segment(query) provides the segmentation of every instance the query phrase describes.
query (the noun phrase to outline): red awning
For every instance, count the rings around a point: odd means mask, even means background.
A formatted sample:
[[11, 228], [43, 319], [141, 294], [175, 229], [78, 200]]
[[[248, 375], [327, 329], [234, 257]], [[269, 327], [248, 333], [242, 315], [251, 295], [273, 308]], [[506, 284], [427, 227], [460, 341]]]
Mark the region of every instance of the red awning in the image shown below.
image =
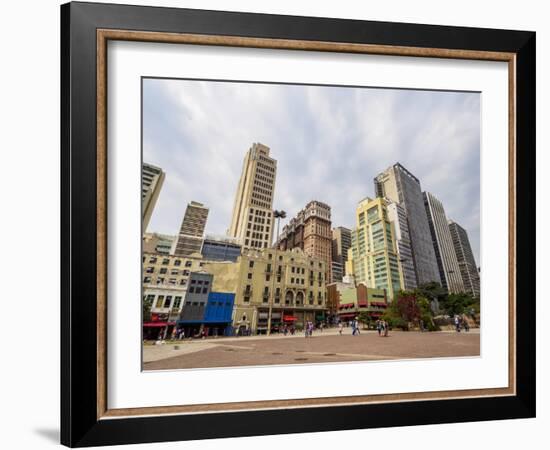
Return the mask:
[[344, 314], [339, 314], [339, 317], [344, 319], [347, 318], [352, 318], [356, 317], [356, 314], [354, 313], [346, 313]]
[[293, 316], [284, 316], [283, 319], [285, 321], [297, 321], [298, 319], [297, 317]]
[[364, 301], [360, 301], [359, 303], [358, 301], [358, 306], [362, 307], [366, 307], [368, 306], [368, 302]]
[[164, 327], [168, 326], [175, 325], [175, 322], [145, 322], [144, 324], [143, 322], [143, 327]]

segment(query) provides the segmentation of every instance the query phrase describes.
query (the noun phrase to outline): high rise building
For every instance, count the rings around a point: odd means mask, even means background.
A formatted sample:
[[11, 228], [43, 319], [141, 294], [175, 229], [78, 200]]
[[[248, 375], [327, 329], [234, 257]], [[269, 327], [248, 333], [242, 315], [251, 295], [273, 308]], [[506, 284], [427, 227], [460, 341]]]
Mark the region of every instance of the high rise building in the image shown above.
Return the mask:
[[153, 165], [146, 163], [142, 163], [142, 214], [143, 232], [146, 231], [153, 211], [165, 178], [165, 174], [162, 169]]
[[455, 222], [449, 219], [448, 224], [453, 243], [454, 248], [465, 290], [473, 296], [479, 298], [480, 294], [480, 278], [475, 259], [471, 247], [468, 235], [465, 229]]
[[376, 196], [384, 197], [393, 202], [399, 203], [404, 209], [407, 216], [415, 270], [418, 285], [433, 282], [441, 283], [430, 231], [419, 180], [400, 164], [396, 163], [377, 176], [374, 181]]
[[238, 238], [243, 248], [261, 249], [271, 246], [273, 239], [273, 227], [274, 221], [272, 209], [275, 184], [277, 161], [269, 156], [270, 148], [260, 143], [254, 143], [245, 156], [234, 202], [231, 224], [228, 232], [229, 236]]
[[322, 202], [314, 200], [309, 202], [288, 224], [284, 226], [280, 237], [276, 245], [280, 250], [290, 250], [294, 248], [299, 248], [303, 250], [305, 254], [311, 257], [320, 259], [325, 262], [326, 274], [326, 280], [331, 280], [332, 244], [331, 217], [331, 210], [330, 206]]
[[381, 198], [372, 199], [366, 198], [358, 204], [356, 212], [356, 225], [351, 234], [352, 241], [346, 264], [346, 275], [353, 275], [357, 284], [362, 282], [368, 287], [386, 290], [389, 298], [393, 299], [399, 290], [403, 289], [403, 277], [396, 246], [394, 228], [388, 218], [387, 211], [387, 202]]
[[409, 228], [406, 214], [404, 208], [397, 203], [388, 201], [387, 208], [388, 218], [393, 225], [395, 233], [397, 251], [403, 275], [404, 290], [412, 290], [416, 288], [417, 284], [411, 245]]
[[177, 242], [175, 247], [174, 254], [178, 256], [184, 256], [196, 253], [200, 253], [202, 245], [203, 236], [209, 211], [209, 209], [199, 202], [191, 201], [187, 206], [180, 230]]
[[423, 193], [426, 212], [431, 233], [442, 285], [449, 293], [460, 293], [465, 291], [455, 251], [444, 208], [441, 202], [432, 194], [428, 192]]
[[348, 251], [351, 246], [351, 230], [341, 226], [332, 229], [332, 282], [341, 282], [345, 272], [344, 266], [348, 256]]

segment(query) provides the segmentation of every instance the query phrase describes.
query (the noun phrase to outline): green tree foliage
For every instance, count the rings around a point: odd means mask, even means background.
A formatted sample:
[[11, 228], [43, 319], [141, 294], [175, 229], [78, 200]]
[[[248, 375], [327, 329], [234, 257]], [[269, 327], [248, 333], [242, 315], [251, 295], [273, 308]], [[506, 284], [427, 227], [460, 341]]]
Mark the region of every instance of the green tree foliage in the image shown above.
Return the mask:
[[144, 299], [142, 302], [142, 317], [144, 322], [150, 321], [151, 317], [152, 300]]
[[358, 316], [358, 321], [364, 325], [365, 327], [370, 328], [372, 324], [372, 320], [370, 316], [367, 312], [361, 312]]
[[446, 313], [450, 316], [466, 314], [471, 315], [479, 312], [479, 299], [474, 299], [471, 295], [463, 293], [457, 294], [450, 294], [442, 301], [440, 305]]

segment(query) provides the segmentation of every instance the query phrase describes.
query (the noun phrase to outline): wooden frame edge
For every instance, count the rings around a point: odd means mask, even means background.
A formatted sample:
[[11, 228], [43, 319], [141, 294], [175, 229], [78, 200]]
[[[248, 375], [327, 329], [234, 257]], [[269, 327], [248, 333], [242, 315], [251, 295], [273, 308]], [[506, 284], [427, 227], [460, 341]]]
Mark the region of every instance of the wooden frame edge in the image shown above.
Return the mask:
[[516, 151], [516, 53], [501, 52], [363, 44], [264, 38], [254, 38], [230, 36], [121, 30], [100, 28], [96, 30], [97, 42], [97, 211], [97, 256], [98, 260], [97, 279], [98, 298], [97, 311], [97, 349], [98, 353], [97, 382], [97, 420], [139, 416], [230, 412], [288, 408], [356, 405], [365, 404], [510, 396], [516, 395], [516, 320], [509, 319], [509, 387], [498, 388], [412, 393], [277, 400], [155, 407], [108, 409], [107, 400], [107, 363], [106, 359], [107, 343], [106, 329], [107, 323], [107, 255], [106, 251], [107, 233], [106, 227], [107, 197], [106, 179], [107, 155], [107, 41], [112, 40], [240, 47], [291, 50], [372, 54], [398, 56], [480, 60], [507, 62], [509, 73], [509, 229], [508, 237], [509, 256], [509, 317], [516, 316], [516, 207], [516, 169], [515, 165]]

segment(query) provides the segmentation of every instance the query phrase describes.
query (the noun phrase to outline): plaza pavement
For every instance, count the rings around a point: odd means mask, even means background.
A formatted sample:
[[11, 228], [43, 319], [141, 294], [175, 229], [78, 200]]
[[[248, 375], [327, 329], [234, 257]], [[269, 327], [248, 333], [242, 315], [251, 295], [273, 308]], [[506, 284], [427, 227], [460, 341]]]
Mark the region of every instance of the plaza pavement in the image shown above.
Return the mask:
[[159, 345], [143, 345], [143, 370], [161, 370], [222, 367], [324, 363], [331, 362], [378, 360], [442, 357], [457, 357], [480, 356], [480, 338], [479, 329], [472, 329], [468, 332], [445, 331], [441, 332], [412, 332], [391, 331], [388, 337], [379, 337], [376, 331], [362, 330], [360, 335], [352, 337], [350, 328], [345, 328], [341, 337], [336, 329], [328, 329], [321, 332], [317, 330], [311, 338], [305, 338], [303, 333], [286, 336], [282, 335], [217, 338], [187, 340]]

